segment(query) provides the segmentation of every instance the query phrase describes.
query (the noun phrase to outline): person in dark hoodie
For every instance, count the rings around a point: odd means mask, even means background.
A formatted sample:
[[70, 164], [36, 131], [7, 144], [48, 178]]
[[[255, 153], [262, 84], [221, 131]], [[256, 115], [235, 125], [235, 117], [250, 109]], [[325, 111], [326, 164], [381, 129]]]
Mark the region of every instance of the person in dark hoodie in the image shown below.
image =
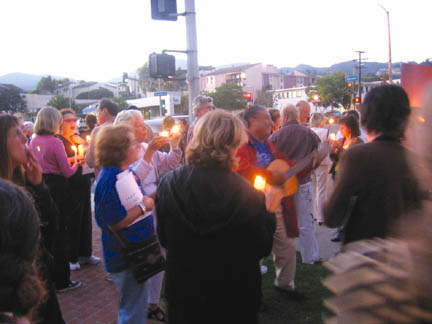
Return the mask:
[[261, 300], [261, 277], [259, 260], [271, 252], [275, 223], [274, 215], [267, 213], [264, 194], [254, 189], [248, 181], [234, 172], [236, 167], [235, 154], [239, 146], [247, 141], [247, 137], [244, 125], [240, 119], [232, 114], [219, 110], [204, 115], [196, 125], [193, 138], [186, 150], [187, 165], [165, 174], [162, 178], [157, 191], [156, 202], [158, 233], [161, 244], [167, 249], [166, 291], [168, 303], [168, 316], [170, 324], [189, 323], [258, 323], [258, 312]]

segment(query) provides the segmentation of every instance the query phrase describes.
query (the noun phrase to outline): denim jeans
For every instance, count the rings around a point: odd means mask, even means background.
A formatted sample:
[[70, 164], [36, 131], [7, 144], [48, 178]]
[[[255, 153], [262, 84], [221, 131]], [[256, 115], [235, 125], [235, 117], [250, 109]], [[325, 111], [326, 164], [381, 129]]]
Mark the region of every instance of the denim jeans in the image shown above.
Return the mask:
[[140, 284], [135, 280], [132, 274], [128, 269], [117, 273], [109, 273], [112, 279], [120, 293], [118, 311], [118, 324], [145, 324], [147, 319], [147, 309], [148, 287], [147, 281]]

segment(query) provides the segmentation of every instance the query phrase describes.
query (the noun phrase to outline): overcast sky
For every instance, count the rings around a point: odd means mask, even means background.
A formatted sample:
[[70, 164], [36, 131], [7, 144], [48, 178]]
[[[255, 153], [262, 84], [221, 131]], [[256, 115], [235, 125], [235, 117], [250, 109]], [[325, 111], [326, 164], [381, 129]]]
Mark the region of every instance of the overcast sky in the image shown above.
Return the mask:
[[[274, 64], [278, 67], [293, 67], [301, 63], [322, 67], [356, 58], [355, 50], [364, 50], [369, 61], [388, 62], [387, 20], [385, 12], [377, 3], [382, 4], [390, 13], [392, 41], [392, 62], [415, 61], [420, 62], [432, 57], [431, 33], [432, 29], [432, 0], [268, 0], [196, 0], [199, 64], [216, 66], [239, 62]], [[177, 22], [151, 20], [150, 0], [2, 0], [0, 6], [0, 26], [1, 34], [0, 75], [15, 72], [56, 75], [86, 80], [105, 81], [136, 69], [146, 62], [150, 53], [168, 49], [184, 50], [186, 46], [184, 17], [179, 17]], [[177, 0], [178, 12], [184, 11], [184, 0]], [[180, 54], [176, 57], [186, 59], [185, 55]]]

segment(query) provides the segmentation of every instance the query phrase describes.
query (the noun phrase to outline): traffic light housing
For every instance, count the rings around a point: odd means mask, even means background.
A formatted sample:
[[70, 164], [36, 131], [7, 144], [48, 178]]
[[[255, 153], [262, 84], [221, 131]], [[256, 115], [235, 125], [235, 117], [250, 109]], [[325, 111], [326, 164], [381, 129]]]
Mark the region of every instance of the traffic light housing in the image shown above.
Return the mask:
[[247, 102], [253, 102], [253, 93], [251, 92], [244, 92], [244, 97]]
[[151, 13], [152, 19], [157, 20], [177, 21], [177, 9], [176, 0], [151, 0]]
[[122, 81], [123, 83], [127, 83], [128, 81], [128, 74], [125, 72], [124, 72], [122, 77]]
[[357, 96], [356, 98], [355, 96], [354, 103], [359, 104], [361, 103], [361, 98]]
[[351, 89], [353, 85], [353, 83], [352, 82], [348, 82], [347, 85], [348, 88]]
[[175, 56], [166, 54], [159, 54], [153, 53], [149, 55], [149, 71], [150, 77], [155, 78], [166, 78], [175, 76]]
[[165, 99], [161, 99], [160, 101], [161, 111], [162, 116], [165, 116], [167, 111], [166, 110], [166, 104]]

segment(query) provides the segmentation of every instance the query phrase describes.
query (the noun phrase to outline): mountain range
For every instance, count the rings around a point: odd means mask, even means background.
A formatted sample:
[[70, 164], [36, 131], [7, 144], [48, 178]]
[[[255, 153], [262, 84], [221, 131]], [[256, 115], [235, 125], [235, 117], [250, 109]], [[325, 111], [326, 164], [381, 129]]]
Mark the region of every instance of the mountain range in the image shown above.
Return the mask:
[[[290, 73], [297, 69], [298, 71], [315, 75], [324, 75], [336, 72], [343, 72], [348, 75], [355, 74], [357, 70], [354, 66], [358, 64], [352, 61], [348, 61], [335, 64], [329, 67], [314, 67], [310, 65], [302, 64], [295, 67], [285, 67], [278, 69], [282, 73]], [[0, 83], [8, 84], [12, 84], [26, 91], [31, 91], [36, 89], [37, 84], [42, 77], [48, 75], [35, 75], [23, 73], [10, 73], [0, 77]], [[365, 75], [374, 74], [380, 69], [388, 67], [388, 63], [370, 62], [365, 62], [361, 72]], [[186, 69], [187, 65], [186, 60], [181, 60], [176, 60], [176, 67], [179, 68]], [[229, 66], [236, 66], [248, 63], [236, 63], [217, 67], [217, 69]], [[400, 68], [401, 62], [393, 63], [393, 69]], [[121, 78], [114, 78], [108, 81], [111, 82], [120, 82]], [[53, 78], [60, 79], [65, 77], [53, 76]], [[136, 73], [134, 71], [131, 75]], [[415, 63], [414, 61], [409, 63]]]

